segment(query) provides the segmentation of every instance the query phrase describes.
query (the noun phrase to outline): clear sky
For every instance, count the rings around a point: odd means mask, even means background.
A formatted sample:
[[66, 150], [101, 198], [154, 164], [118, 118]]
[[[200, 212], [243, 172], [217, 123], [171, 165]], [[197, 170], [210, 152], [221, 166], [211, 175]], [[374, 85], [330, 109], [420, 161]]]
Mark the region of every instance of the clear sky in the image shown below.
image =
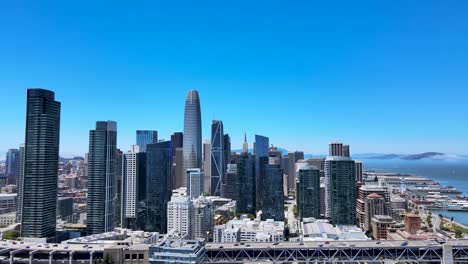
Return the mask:
[[374, 1], [100, 1], [17, 1], [3, 1], [0, 5], [0, 103], [1, 108], [0, 153], [24, 142], [26, 87], [41, 87], [53, 90], [62, 103], [61, 150], [63, 154], [83, 154], [88, 148], [88, 130], [93, 128], [95, 120], [116, 120], [119, 127], [118, 146], [125, 151], [134, 141], [135, 129], [156, 129], [165, 140], [173, 131], [182, 131], [185, 95], [188, 89], [198, 89], [201, 97], [204, 138], [208, 138], [212, 118], [223, 120], [226, 132], [232, 135], [233, 148], [240, 148], [245, 130], [251, 144], [255, 133], [269, 136], [272, 143], [290, 150], [297, 149], [316, 154], [326, 153], [328, 142], [336, 140], [351, 144], [353, 153], [416, 153], [426, 151], [436, 151], [466, 154], [468, 147], [468, 1]]

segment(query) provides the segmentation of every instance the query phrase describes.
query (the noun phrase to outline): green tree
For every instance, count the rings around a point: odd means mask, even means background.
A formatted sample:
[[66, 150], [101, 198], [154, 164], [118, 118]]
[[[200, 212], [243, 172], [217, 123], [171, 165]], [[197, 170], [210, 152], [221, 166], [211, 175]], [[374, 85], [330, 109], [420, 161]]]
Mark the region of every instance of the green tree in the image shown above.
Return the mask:
[[455, 238], [462, 238], [463, 233], [461, 229], [457, 228], [455, 230]]
[[19, 235], [20, 237], [20, 232], [17, 230], [11, 230], [4, 232], [2, 238], [6, 240], [14, 240], [18, 239]]

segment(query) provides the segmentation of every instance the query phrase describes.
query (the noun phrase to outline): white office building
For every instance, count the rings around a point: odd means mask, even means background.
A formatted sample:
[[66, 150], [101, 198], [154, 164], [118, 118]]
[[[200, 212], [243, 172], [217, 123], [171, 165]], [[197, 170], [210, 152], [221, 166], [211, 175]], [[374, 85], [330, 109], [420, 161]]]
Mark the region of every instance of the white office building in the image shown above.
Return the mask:
[[251, 220], [245, 215], [239, 220], [233, 220], [229, 221], [224, 225], [215, 226], [214, 231], [214, 242], [223, 243], [248, 242], [280, 242], [284, 240], [284, 221], [275, 221], [271, 219], [264, 221], [260, 221], [259, 219]]

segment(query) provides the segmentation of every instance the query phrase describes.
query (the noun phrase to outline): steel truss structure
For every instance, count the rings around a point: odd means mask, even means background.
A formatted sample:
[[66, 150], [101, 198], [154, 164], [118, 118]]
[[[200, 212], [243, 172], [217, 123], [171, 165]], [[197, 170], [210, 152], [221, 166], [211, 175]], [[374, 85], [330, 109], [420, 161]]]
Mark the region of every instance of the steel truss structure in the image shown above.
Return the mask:
[[208, 249], [206, 253], [206, 263], [237, 263], [256, 262], [287, 263], [393, 263], [397, 262], [412, 263], [468, 263], [468, 245], [460, 246], [448, 246], [436, 245], [425, 247], [390, 247], [344, 248], [332, 247], [310, 248], [243, 248], [232, 249], [217, 248]]

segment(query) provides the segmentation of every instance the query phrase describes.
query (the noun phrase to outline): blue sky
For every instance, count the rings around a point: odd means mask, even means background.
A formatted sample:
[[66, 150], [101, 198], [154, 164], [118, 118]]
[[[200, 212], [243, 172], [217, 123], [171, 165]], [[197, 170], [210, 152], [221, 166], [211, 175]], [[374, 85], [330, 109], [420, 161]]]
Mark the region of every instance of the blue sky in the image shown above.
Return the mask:
[[208, 138], [211, 119], [223, 119], [226, 132], [231, 134], [234, 148], [240, 148], [245, 130], [251, 144], [255, 133], [267, 135], [272, 143], [291, 150], [299, 149], [313, 154], [326, 153], [328, 142], [338, 140], [351, 144], [353, 153], [377, 152], [410, 153], [429, 151], [468, 153], [467, 99], [468, 95], [468, 1], [424, 1], [144, 1], [140, 2], [94, 1], [6, 1], [0, 5], [0, 104], [3, 110], [0, 133], [0, 152], [24, 142], [26, 87], [41, 87], [53, 90], [62, 104], [61, 152], [65, 154], [83, 154], [88, 147], [88, 130], [92, 129], [96, 120], [117, 120], [119, 128], [118, 146], [125, 151], [134, 141], [134, 130], [139, 129], [157, 129], [166, 140], [173, 131], [182, 131], [185, 94], [190, 89], [199, 89], [201, 98], [204, 138]]

